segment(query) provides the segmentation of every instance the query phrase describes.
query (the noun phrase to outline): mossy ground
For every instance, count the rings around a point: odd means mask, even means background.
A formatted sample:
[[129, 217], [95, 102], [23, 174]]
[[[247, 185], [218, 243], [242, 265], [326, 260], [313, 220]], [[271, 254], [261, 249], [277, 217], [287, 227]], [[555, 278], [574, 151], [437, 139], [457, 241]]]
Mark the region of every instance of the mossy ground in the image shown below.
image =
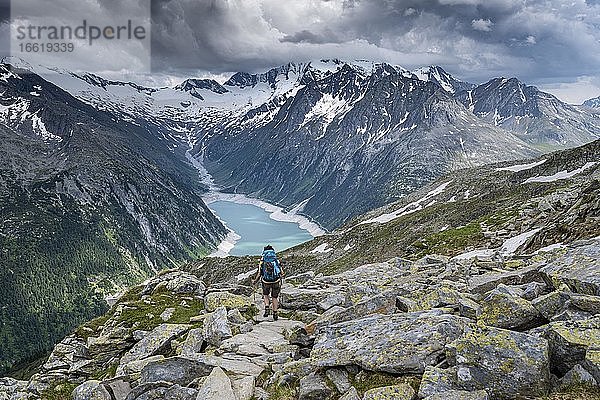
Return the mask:
[[363, 396], [365, 392], [371, 389], [388, 386], [397, 385], [404, 383], [408, 384], [417, 392], [420, 384], [420, 378], [416, 376], [397, 376], [379, 372], [363, 371], [351, 377], [351, 384], [354, 386], [361, 397]]
[[72, 399], [72, 394], [75, 389], [78, 385], [71, 383], [61, 383], [47, 389], [41, 393], [41, 399], [46, 400], [67, 400]]

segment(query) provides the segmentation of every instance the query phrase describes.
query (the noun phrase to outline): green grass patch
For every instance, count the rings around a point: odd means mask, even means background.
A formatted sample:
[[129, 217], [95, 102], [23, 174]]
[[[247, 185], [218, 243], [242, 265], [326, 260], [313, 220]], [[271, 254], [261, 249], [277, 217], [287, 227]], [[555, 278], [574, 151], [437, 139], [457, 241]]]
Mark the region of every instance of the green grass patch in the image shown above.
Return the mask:
[[[131, 302], [123, 303], [124, 308], [118, 320], [125, 323], [132, 329], [151, 330], [163, 323], [189, 323], [190, 318], [199, 314], [204, 308], [204, 304], [202, 300], [194, 297], [169, 294], [158, 292], [146, 298]], [[174, 312], [168, 320], [164, 322], [160, 315], [168, 308], [175, 308]]]
[[73, 392], [78, 385], [71, 383], [61, 383], [51, 387], [47, 389], [41, 393], [41, 398], [45, 400], [67, 400], [73, 398]]
[[480, 225], [476, 222], [472, 222], [465, 226], [457, 228], [453, 228], [437, 233], [426, 236], [425, 238], [414, 242], [412, 246], [417, 249], [415, 257], [419, 258], [428, 254], [438, 254], [452, 256], [462, 252], [467, 246], [474, 246], [480, 243], [484, 240]]

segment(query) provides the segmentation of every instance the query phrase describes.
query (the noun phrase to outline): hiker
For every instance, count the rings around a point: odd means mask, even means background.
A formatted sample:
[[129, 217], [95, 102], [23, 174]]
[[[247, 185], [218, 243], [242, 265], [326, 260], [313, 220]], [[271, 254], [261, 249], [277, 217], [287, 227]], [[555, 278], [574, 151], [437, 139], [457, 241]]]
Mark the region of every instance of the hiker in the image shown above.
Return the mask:
[[276, 322], [278, 318], [278, 298], [280, 291], [282, 282], [281, 280], [284, 275], [284, 272], [272, 246], [268, 245], [264, 247], [257, 273], [253, 281], [256, 284], [260, 278], [262, 285], [262, 289], [265, 307], [264, 318], [268, 317], [270, 312], [269, 304], [272, 304], [273, 312], [273, 318]]

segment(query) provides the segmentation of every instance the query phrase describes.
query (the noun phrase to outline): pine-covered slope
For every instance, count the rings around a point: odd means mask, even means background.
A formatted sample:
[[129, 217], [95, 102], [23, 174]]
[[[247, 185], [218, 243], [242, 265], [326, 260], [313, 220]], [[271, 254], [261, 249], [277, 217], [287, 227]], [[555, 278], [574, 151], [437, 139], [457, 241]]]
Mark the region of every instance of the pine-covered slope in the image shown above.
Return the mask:
[[185, 160], [184, 148], [170, 148], [159, 139], [162, 128], [142, 120], [124, 120], [85, 104], [36, 75], [3, 64], [0, 68], [0, 205], [0, 280], [2, 287], [0, 294], [0, 370], [45, 352], [76, 325], [105, 311], [106, 305], [103, 296], [140, 281], [164, 267], [170, 267], [207, 253], [227, 232], [203, 204], [196, 170]]

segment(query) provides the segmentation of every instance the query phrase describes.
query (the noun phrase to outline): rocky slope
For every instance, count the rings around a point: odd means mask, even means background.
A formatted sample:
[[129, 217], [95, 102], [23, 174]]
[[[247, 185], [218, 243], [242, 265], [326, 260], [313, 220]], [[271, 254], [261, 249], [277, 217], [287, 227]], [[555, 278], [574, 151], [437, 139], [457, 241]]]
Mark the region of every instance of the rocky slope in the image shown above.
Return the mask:
[[165, 128], [143, 120], [125, 120], [87, 105], [37, 75], [0, 64], [0, 185], [0, 280], [2, 287], [0, 294], [0, 373], [13, 365], [49, 351], [55, 343], [80, 323], [106, 311], [104, 295], [117, 292], [154, 274], [159, 270], [205, 254], [215, 247], [226, 233], [224, 228], [203, 204], [197, 171], [186, 161], [184, 147], [170, 148], [158, 138]]
[[583, 108], [566, 104], [552, 95], [541, 91], [535, 87], [526, 85], [515, 78], [495, 78], [470, 90], [459, 92], [456, 96], [464, 105], [476, 115], [494, 125], [508, 130], [516, 134], [525, 141], [545, 151], [549, 149], [566, 148], [582, 145], [589, 142], [591, 138], [597, 138], [600, 131], [600, 119]]
[[0, 379], [0, 397], [26, 399], [190, 399], [204, 400], [299, 399], [373, 400], [378, 399], [600, 399], [600, 261], [598, 146], [598, 141], [580, 148], [546, 155], [544, 159], [499, 165], [453, 173], [404, 201], [373, 212], [335, 232], [282, 254], [288, 274], [281, 294], [282, 316], [277, 322], [263, 318], [261, 301], [248, 281], [257, 258], [231, 258], [189, 264], [188, 271], [167, 270], [144, 284], [130, 289], [103, 317], [85, 324], [62, 341], [30, 381]]
[[600, 97], [596, 97], [596, 98], [589, 99], [584, 102], [583, 105], [587, 107], [596, 108], [600, 108]]

